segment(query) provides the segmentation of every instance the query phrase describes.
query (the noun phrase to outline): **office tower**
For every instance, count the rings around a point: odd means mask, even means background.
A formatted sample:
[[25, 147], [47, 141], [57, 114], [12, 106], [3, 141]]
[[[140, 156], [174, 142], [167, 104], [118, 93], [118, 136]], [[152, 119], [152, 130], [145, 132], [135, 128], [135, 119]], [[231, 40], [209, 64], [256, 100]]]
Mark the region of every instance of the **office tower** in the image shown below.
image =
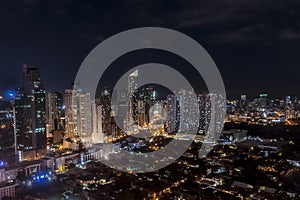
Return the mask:
[[128, 100], [129, 98], [128, 107], [128, 113], [126, 116], [127, 118], [125, 123], [128, 131], [131, 131], [136, 128], [134, 128], [138, 123], [137, 109], [138, 105], [137, 104], [137, 100], [136, 93], [135, 93], [138, 88], [138, 70], [136, 70], [130, 74], [128, 78]]
[[260, 108], [262, 109], [266, 109], [267, 107], [267, 99], [268, 95], [266, 94], [260, 94], [259, 97]]
[[197, 130], [197, 128], [199, 124], [197, 120], [199, 119], [199, 117], [196, 110], [198, 107], [198, 103], [196, 98], [193, 98], [193, 91], [186, 90], [180, 89], [182, 90], [179, 90], [177, 95], [180, 109], [180, 119], [179, 132], [182, 132], [186, 133], [195, 130]]
[[246, 95], [241, 95], [240, 104], [239, 105], [240, 109], [246, 109], [247, 105], [247, 99]]
[[15, 99], [16, 119], [16, 124], [17, 138], [18, 150], [22, 151], [26, 151], [36, 149], [42, 149], [46, 148], [46, 96], [45, 98], [46, 93], [41, 80], [40, 76], [40, 72], [38, 68], [30, 68], [24, 65], [23, 72], [23, 86], [17, 90], [16, 101]]
[[140, 100], [138, 100], [137, 105], [137, 116], [138, 124], [141, 128], [142, 127], [147, 124], [149, 123], [149, 118], [146, 114], [146, 103], [144, 101]]
[[225, 96], [223, 94], [213, 93], [207, 93], [209, 94], [204, 94], [198, 95], [198, 99], [200, 112], [200, 114], [199, 133], [204, 134], [205, 138], [204, 142], [207, 144], [211, 144], [216, 143], [217, 137], [218, 139], [218, 133], [222, 132], [224, 121], [222, 120], [222, 113], [225, 113], [226, 107], [225, 109], [224, 102], [226, 102]]
[[176, 96], [174, 95], [168, 95], [167, 98], [167, 132], [170, 133], [174, 133], [178, 132], [179, 126], [180, 115], [179, 110], [179, 103]]
[[136, 90], [135, 95], [135, 96], [137, 99], [137, 113], [136, 111], [138, 121], [138, 125], [141, 126], [149, 124], [149, 120], [150, 118], [149, 114], [149, 110], [154, 104], [156, 100], [156, 91], [154, 91], [153, 87], [149, 86], [148, 87], [144, 87], [138, 90]]
[[86, 142], [90, 142], [91, 138], [91, 135], [93, 131], [93, 127], [92, 123], [93, 121], [92, 116], [93, 118], [92, 111], [92, 104], [91, 100], [90, 93], [84, 93], [80, 92], [77, 97], [78, 102], [77, 106], [77, 121], [76, 125], [78, 134], [82, 140], [82, 141]]
[[285, 106], [288, 106], [292, 103], [291, 98], [292, 100], [291, 96], [285, 96], [284, 103]]
[[241, 95], [241, 101], [246, 101], [247, 97], [246, 95]]
[[104, 141], [104, 137], [102, 127], [102, 110], [103, 106], [101, 105], [96, 105], [96, 103], [94, 103], [93, 106], [93, 127], [92, 140], [93, 144], [102, 143]]
[[129, 75], [128, 84], [128, 91], [130, 95], [134, 95], [132, 94], [136, 91], [138, 84], [138, 70], [136, 70]]
[[[217, 103], [218, 105], [218, 99], [217, 94], [211, 93], [209, 94], [210, 108], [210, 119], [208, 129], [206, 135], [206, 142], [210, 143], [214, 143], [216, 138], [215, 137], [217, 132], [218, 126], [217, 121], [217, 109], [219, 109]], [[221, 123], [223, 123], [222, 121]]]
[[63, 129], [62, 124], [60, 124], [61, 117], [63, 116], [63, 99], [61, 94], [57, 92], [47, 92], [46, 95], [46, 106], [47, 130], [47, 134], [52, 132], [54, 130], [61, 130]]
[[102, 107], [99, 107], [92, 99], [90, 93], [85, 92], [81, 90], [79, 85], [75, 85], [74, 89], [66, 89], [64, 94], [65, 110], [65, 118], [66, 134], [67, 138], [76, 139], [78, 136], [86, 147], [90, 146], [97, 143], [103, 142], [102, 121]]
[[[79, 85], [75, 85], [74, 90], [69, 89], [65, 90], [64, 100], [65, 104], [65, 110], [66, 132], [67, 137], [75, 140], [78, 136], [86, 147], [93, 145], [91, 144], [99, 143], [103, 141], [102, 129], [102, 107], [98, 107], [94, 101], [92, 101], [90, 93], [87, 93], [81, 90]], [[100, 121], [101, 125], [98, 125]]]
[[127, 129], [126, 124], [126, 120], [129, 119], [125, 116], [128, 114], [128, 104], [129, 106], [127, 99], [127, 94], [125, 90], [122, 91], [117, 93], [117, 91], [115, 91], [117, 95], [117, 99], [111, 100], [115, 102], [114, 107], [113, 105], [112, 110], [113, 116], [116, 122], [119, 122], [116, 124], [121, 130], [125, 130]]
[[64, 93], [64, 97], [65, 115], [65, 125], [66, 137], [69, 138], [73, 138], [78, 135], [77, 134], [75, 120], [77, 120], [74, 115], [76, 114], [77, 108], [77, 104], [73, 104], [73, 102], [74, 90], [70, 89], [66, 89]]
[[298, 108], [297, 110], [298, 103], [299, 101], [297, 97], [286, 96], [285, 99], [285, 103], [284, 101], [285, 107], [286, 120], [287, 119], [297, 119], [298, 117]]
[[98, 106], [101, 105], [102, 111], [102, 126], [103, 134], [106, 136], [110, 136], [112, 135], [111, 126], [111, 98], [110, 93], [109, 91], [105, 89], [106, 90], [101, 91], [101, 95], [98, 104], [97, 102]]
[[207, 133], [211, 117], [211, 106], [210, 95], [206, 93], [198, 95], [198, 100], [200, 113], [199, 126], [199, 132], [203, 134]]

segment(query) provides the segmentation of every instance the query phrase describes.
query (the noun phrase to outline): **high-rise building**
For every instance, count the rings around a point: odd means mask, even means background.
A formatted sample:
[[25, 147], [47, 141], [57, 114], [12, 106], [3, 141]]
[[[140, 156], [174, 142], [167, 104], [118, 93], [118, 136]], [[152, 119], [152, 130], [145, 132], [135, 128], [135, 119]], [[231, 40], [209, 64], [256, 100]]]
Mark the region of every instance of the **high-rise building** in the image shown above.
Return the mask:
[[180, 119], [179, 132], [189, 132], [195, 130], [197, 130], [199, 124], [197, 120], [199, 119], [199, 116], [196, 114], [200, 112], [195, 110], [198, 108], [198, 103], [196, 98], [193, 98], [193, 92], [189, 90], [185, 90], [181, 89], [182, 90], [179, 90], [177, 95], [180, 109]]
[[77, 134], [75, 120], [78, 120], [74, 118], [77, 116], [74, 116], [77, 110], [77, 104], [74, 104], [73, 102], [74, 90], [70, 89], [66, 89], [64, 93], [64, 98], [65, 116], [65, 127], [66, 137], [69, 138], [73, 138], [78, 135]]
[[138, 82], [138, 70], [136, 70], [130, 74], [128, 80], [128, 89], [129, 95], [133, 95], [136, 90], [137, 90]]
[[[117, 124], [116, 124], [121, 130], [125, 130], [127, 129], [126, 124], [127, 120], [128, 108], [127, 94], [125, 89], [122, 91], [117, 93], [117, 99], [112, 99], [113, 102], [117, 102], [112, 106], [112, 112], [114, 119], [115, 120]], [[115, 92], [117, 92], [116, 90]]]
[[76, 139], [78, 136], [86, 147], [90, 146], [95, 143], [99, 143], [103, 141], [102, 124], [102, 107], [98, 107], [91, 97], [90, 93], [85, 92], [81, 90], [79, 85], [76, 85], [73, 90], [65, 90], [65, 111], [66, 131], [66, 135], [71, 139]]
[[241, 101], [246, 101], [247, 100], [247, 96], [245, 95], [241, 95]]
[[262, 109], [266, 109], [267, 107], [267, 101], [268, 95], [266, 94], [260, 94], [259, 97], [260, 108]]
[[130, 74], [128, 78], [128, 98], [129, 100], [128, 105], [128, 114], [126, 114], [126, 120], [125, 125], [126, 123], [126, 129], [131, 132], [138, 123], [138, 114], [137, 116], [138, 109], [136, 93], [135, 93], [138, 88], [138, 70], [136, 70]]
[[[218, 106], [218, 95], [213, 93], [211, 93], [209, 94], [210, 108], [210, 119], [207, 132], [206, 133], [206, 142], [210, 143], [214, 143], [216, 138], [216, 134], [218, 129], [219, 128], [217, 127], [221, 125], [216, 123], [218, 123], [217, 116], [217, 109], [221, 109]], [[222, 121], [221, 123], [223, 123]]]
[[102, 120], [102, 127], [103, 133], [104, 135], [109, 137], [112, 135], [111, 124], [112, 124], [111, 117], [111, 98], [110, 91], [109, 91], [106, 89], [101, 92], [101, 97], [100, 95], [99, 101], [97, 104], [101, 106]]
[[137, 108], [136, 113], [138, 120], [138, 122], [139, 126], [143, 126], [145, 124], [149, 124], [150, 115], [149, 114], [149, 109], [155, 104], [156, 98], [156, 91], [150, 86], [146, 87], [144, 87], [138, 90], [136, 90], [135, 95], [135, 96], [137, 100]]
[[[79, 93], [77, 97], [78, 102], [77, 117], [77, 121], [76, 125], [78, 134], [82, 140], [86, 142], [90, 140], [91, 140], [91, 135], [93, 131], [93, 127], [92, 123], [93, 121], [92, 116], [93, 118], [92, 111], [92, 104], [91, 100], [90, 93]], [[76, 101], [73, 103], [77, 103]]]
[[239, 104], [240, 109], [246, 109], [247, 105], [247, 99], [246, 95], [241, 95], [241, 98]]
[[47, 126], [47, 134], [52, 132], [54, 130], [63, 130], [63, 127], [61, 123], [60, 122], [61, 118], [63, 115], [63, 99], [61, 94], [57, 92], [47, 92], [46, 95], [46, 108]]
[[180, 113], [179, 110], [179, 103], [176, 96], [174, 95], [168, 95], [167, 98], [167, 132], [170, 133], [174, 133], [178, 132], [179, 128]]
[[27, 151], [37, 149], [42, 149], [46, 148], [46, 92], [43, 86], [40, 76], [40, 72], [38, 68], [30, 68], [24, 65], [23, 74], [23, 86], [17, 90], [16, 98], [15, 102], [16, 116], [16, 120], [17, 142], [18, 150], [23, 151]]
[[92, 140], [93, 144], [102, 143], [104, 141], [104, 137], [102, 127], [102, 105], [99, 105], [93, 104], [93, 123], [93, 127]]
[[291, 96], [285, 96], [285, 98], [284, 102], [285, 106], [287, 106], [291, 104], [292, 103], [291, 98], [292, 100]]
[[211, 106], [210, 95], [206, 93], [198, 95], [198, 100], [200, 113], [199, 126], [199, 132], [203, 134], [207, 133], [209, 125], [211, 118]]
[[222, 132], [224, 121], [218, 120], [222, 117], [222, 113], [226, 111], [225, 110], [224, 102], [226, 102], [224, 95], [216, 93], [206, 93], [198, 95], [198, 99], [200, 112], [199, 133], [205, 135], [204, 142], [207, 144], [211, 144], [216, 143], [217, 137], [218, 139], [218, 133]]
[[142, 127], [149, 122], [149, 120], [146, 115], [146, 106], [144, 101], [140, 100], [138, 100], [137, 103], [137, 121], [139, 126]]

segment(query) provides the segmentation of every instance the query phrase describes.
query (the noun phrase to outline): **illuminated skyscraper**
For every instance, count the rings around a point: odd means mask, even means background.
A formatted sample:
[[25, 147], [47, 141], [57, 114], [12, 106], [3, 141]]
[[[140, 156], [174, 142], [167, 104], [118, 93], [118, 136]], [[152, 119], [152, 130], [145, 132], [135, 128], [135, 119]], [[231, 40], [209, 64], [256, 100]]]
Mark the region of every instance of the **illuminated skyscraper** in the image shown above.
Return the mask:
[[128, 91], [130, 95], [134, 95], [132, 94], [136, 91], [138, 84], [138, 70], [136, 70], [129, 75], [128, 84]]
[[267, 107], [267, 99], [268, 95], [266, 94], [260, 94], [259, 97], [260, 108], [262, 109], [266, 109]]
[[[142, 126], [149, 123], [150, 116], [149, 115], [149, 111], [150, 107], [154, 105], [156, 98], [156, 93], [153, 88], [154, 87], [149, 86], [148, 87], [144, 87], [140, 89], [135, 91], [134, 97], [136, 97], [136, 101], [137, 105], [135, 114], [137, 115], [138, 123], [139, 126]], [[135, 105], [134, 103], [136, 102], [133, 102], [134, 106]]]
[[93, 127], [92, 140], [93, 144], [102, 143], [104, 141], [104, 137], [102, 127], [102, 105], [96, 105], [94, 102], [93, 107]]
[[135, 91], [137, 90], [138, 86], [138, 70], [136, 70], [130, 74], [128, 78], [128, 96], [129, 102], [128, 109], [128, 113], [126, 116], [126, 120], [125, 125], [126, 123], [126, 128], [128, 131], [132, 131], [133, 128], [134, 130], [134, 126], [136, 126], [138, 122], [137, 109], [137, 99], [135, 95]]
[[167, 132], [170, 133], [174, 133], [178, 132], [179, 126], [180, 115], [179, 114], [179, 102], [177, 101], [177, 97], [174, 95], [168, 95], [167, 98]]
[[60, 93], [56, 92], [47, 92], [46, 95], [46, 108], [47, 126], [47, 134], [53, 131], [54, 130], [61, 130], [63, 129], [62, 124], [59, 123], [61, 118], [63, 114], [63, 102], [62, 96]]
[[291, 96], [285, 96], [284, 102], [285, 106], [287, 106], [291, 104], [292, 103], [291, 98]]
[[92, 116], [93, 118], [92, 111], [92, 104], [91, 100], [90, 93], [79, 93], [77, 97], [78, 102], [74, 102], [74, 103], [78, 103], [77, 106], [78, 106], [77, 113], [77, 121], [76, 125], [78, 134], [83, 141], [86, 142], [90, 142], [91, 138], [91, 135], [93, 131], [93, 127], [92, 123], [93, 121]]
[[24, 66], [23, 73], [23, 87], [19, 88], [17, 92], [15, 104], [16, 110], [16, 124], [17, 138], [18, 150], [23, 151], [27, 151], [35, 149], [42, 149], [46, 148], [46, 93], [42, 82], [40, 78], [40, 72], [38, 68], [29, 68], [26, 66]]
[[[207, 138], [206, 142], [213, 143], [215, 142], [216, 131], [218, 130], [218, 126], [221, 126], [217, 124], [217, 116], [218, 102], [217, 94], [211, 93], [209, 94], [210, 106], [210, 119], [207, 132], [206, 133]], [[223, 123], [222, 121], [221, 123]]]
[[102, 127], [103, 133], [104, 135], [109, 137], [112, 135], [111, 124], [112, 124], [111, 117], [111, 99], [110, 92], [107, 90], [105, 90], [101, 92], [101, 95], [99, 101], [98, 106], [101, 106], [102, 120]]
[[72, 90], [70, 89], [65, 90], [64, 100], [65, 104], [65, 110], [66, 132], [66, 136], [72, 139], [77, 138], [75, 137], [80, 137], [81, 141], [87, 146], [91, 146], [93, 144], [103, 142], [102, 121], [102, 107], [96, 104], [91, 98], [90, 93], [83, 92], [78, 85]]
[[246, 101], [247, 100], [247, 96], [245, 95], [241, 95], [241, 99], [242, 101]]
[[200, 113], [195, 109], [199, 108], [198, 105], [197, 99], [195, 98], [193, 98], [193, 92], [188, 90], [183, 90], [183, 89], [179, 91], [178, 92], [178, 99], [180, 110], [180, 119], [179, 132], [189, 132], [195, 130], [197, 130], [199, 123], [197, 120], [199, 119], [199, 116], [197, 116], [197, 112]]
[[239, 104], [239, 108], [242, 109], [246, 109], [247, 107], [247, 99], [246, 95], [241, 95], [241, 98]]
[[77, 116], [74, 116], [77, 110], [77, 104], [73, 104], [73, 102], [74, 90], [70, 89], [66, 89], [64, 93], [64, 97], [65, 113], [65, 125], [66, 137], [68, 138], [72, 138], [76, 136], [77, 134], [75, 120], [78, 120], [74, 118]]
[[203, 134], [207, 133], [211, 117], [211, 103], [209, 94], [205, 93], [203, 94], [198, 95], [198, 100], [200, 112], [199, 127], [199, 132]]

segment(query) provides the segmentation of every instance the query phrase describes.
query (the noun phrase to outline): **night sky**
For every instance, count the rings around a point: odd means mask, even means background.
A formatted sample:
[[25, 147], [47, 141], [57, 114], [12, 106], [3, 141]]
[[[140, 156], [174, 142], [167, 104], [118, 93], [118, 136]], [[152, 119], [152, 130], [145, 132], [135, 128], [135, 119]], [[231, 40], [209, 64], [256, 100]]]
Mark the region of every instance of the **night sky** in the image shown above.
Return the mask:
[[7, 90], [16, 88], [21, 85], [22, 66], [23, 62], [32, 67], [40, 67], [46, 90], [62, 92], [66, 88], [70, 87], [75, 78], [76, 73], [81, 63], [85, 57], [95, 46], [108, 37], [131, 28], [150, 26], [166, 27], [180, 31], [192, 37], [204, 47], [215, 61], [223, 77], [229, 98], [235, 98], [242, 94], [246, 94], [251, 98], [262, 92], [267, 92], [275, 97], [282, 97], [287, 94], [300, 96], [300, 1], [292, 0], [228, 0], [224, 1], [216, 0], [124, 0], [116, 1], [84, 0], [80, 1], [66, 0], [39, 1], [35, 0], [2, 0], [0, 4], [0, 95], [4, 95]]

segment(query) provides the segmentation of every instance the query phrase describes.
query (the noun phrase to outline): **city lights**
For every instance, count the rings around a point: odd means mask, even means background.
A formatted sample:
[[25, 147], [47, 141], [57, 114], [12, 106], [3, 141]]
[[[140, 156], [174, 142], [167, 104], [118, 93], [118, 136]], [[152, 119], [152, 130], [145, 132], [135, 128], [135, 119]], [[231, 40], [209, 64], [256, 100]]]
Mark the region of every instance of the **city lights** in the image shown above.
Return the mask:
[[235, 199], [247, 200], [270, 199], [300, 199], [300, 55], [300, 1], [293, 0], [277, 1], [242, 0], [236, 1], [163, 1], [159, 0], [141, 1], [73, 1], [63, 0], [51, 2], [31, 0], [0, 1], [0, 63], [1, 67], [0, 80], [0, 200], [13, 199], [80, 199], [164, 200]]

